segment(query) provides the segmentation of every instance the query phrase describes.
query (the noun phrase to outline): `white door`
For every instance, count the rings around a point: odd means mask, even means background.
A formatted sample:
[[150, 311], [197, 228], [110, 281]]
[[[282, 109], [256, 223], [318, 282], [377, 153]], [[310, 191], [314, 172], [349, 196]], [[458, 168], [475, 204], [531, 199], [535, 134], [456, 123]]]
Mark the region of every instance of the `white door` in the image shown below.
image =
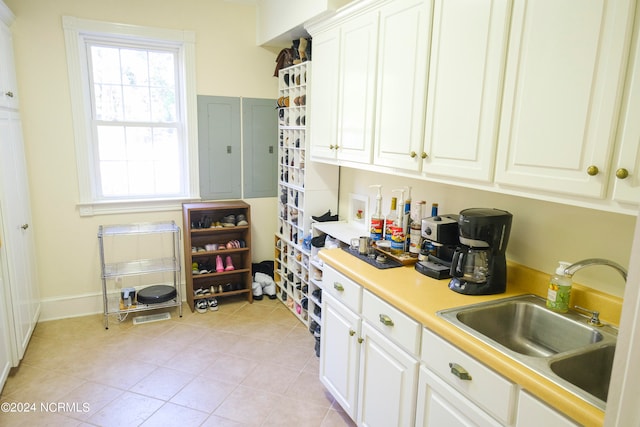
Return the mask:
[[427, 72], [431, 28], [432, 0], [398, 0], [381, 7], [380, 14], [379, 46], [374, 154], [373, 162], [377, 165], [414, 171], [420, 171], [422, 164], [423, 127], [426, 98]]
[[0, 200], [3, 219], [2, 223], [7, 267], [8, 289], [7, 303], [11, 309], [16, 342], [14, 357], [15, 365], [23, 356], [39, 315], [40, 305], [36, 277], [36, 267], [29, 195], [29, 190], [21, 128], [21, 121], [17, 112], [0, 111]]
[[[8, 318], [9, 310], [5, 300], [8, 293], [6, 287], [9, 283], [4, 280], [5, 264], [5, 258], [2, 245], [3, 237], [0, 229], [0, 390], [1, 390], [8, 376], [10, 370], [13, 365], [12, 353], [11, 349], [13, 345], [13, 336], [9, 328]], [[0, 223], [2, 219], [2, 212], [0, 212]]]
[[498, 129], [511, 5], [511, 0], [435, 0], [429, 73], [428, 99], [425, 128], [424, 151], [427, 156], [422, 171], [429, 176], [439, 175], [485, 182], [492, 181]]
[[424, 366], [420, 366], [416, 416], [416, 426], [427, 427], [501, 427], [499, 423], [459, 392], [449, 385], [434, 373]]
[[361, 345], [359, 341], [361, 333], [361, 322], [359, 316], [325, 292], [323, 296], [322, 322], [321, 327], [321, 349], [319, 373], [321, 381], [351, 418], [356, 420], [358, 382], [358, 367]]
[[340, 49], [340, 28], [333, 28], [313, 36], [313, 71], [309, 85], [310, 89], [308, 93], [309, 105], [307, 115], [310, 119], [308, 124], [310, 139], [310, 155], [313, 160], [320, 160], [324, 159], [335, 160], [336, 156], [337, 134], [337, 117], [336, 100], [338, 96], [338, 73]]
[[[341, 27], [341, 40], [339, 74], [338, 119], [338, 159], [362, 163], [370, 163], [373, 143], [373, 123], [375, 99], [376, 61], [378, 25], [378, 14], [376, 10], [347, 20]], [[317, 70], [314, 70], [314, 76], [317, 76]]]
[[415, 421], [416, 391], [419, 364], [417, 360], [388, 339], [381, 333], [364, 321], [362, 327], [363, 346], [361, 350], [359, 399], [358, 408], [358, 424], [362, 426], [378, 427], [399, 426], [413, 426]]
[[618, 110], [634, 13], [635, 1], [631, 0], [538, 0], [534, 1], [515, 0], [513, 8], [499, 139], [496, 172], [496, 181], [501, 184], [597, 198], [604, 198], [608, 179]]

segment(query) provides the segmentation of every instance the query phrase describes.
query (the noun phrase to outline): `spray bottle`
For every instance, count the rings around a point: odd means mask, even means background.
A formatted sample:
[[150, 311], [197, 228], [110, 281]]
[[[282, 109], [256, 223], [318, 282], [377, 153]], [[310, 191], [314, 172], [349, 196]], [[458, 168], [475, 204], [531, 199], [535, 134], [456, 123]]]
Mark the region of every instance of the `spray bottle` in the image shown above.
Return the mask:
[[404, 203], [404, 217], [405, 217], [403, 225], [404, 226], [405, 240], [404, 252], [408, 252], [410, 247], [410, 242], [411, 220], [411, 202], [412, 204], [411, 191], [412, 187], [408, 185], [408, 196]]
[[396, 189], [391, 192], [399, 192], [400, 196], [397, 203], [397, 219], [395, 224], [390, 228], [391, 232], [391, 252], [395, 254], [400, 254], [405, 252], [406, 232], [406, 226], [408, 215], [405, 215], [405, 202], [404, 197], [405, 189]]
[[376, 208], [370, 219], [370, 237], [372, 241], [377, 241], [382, 239], [384, 223], [384, 218], [381, 211], [382, 199], [382, 185], [370, 185], [370, 187], [378, 189], [376, 199]]

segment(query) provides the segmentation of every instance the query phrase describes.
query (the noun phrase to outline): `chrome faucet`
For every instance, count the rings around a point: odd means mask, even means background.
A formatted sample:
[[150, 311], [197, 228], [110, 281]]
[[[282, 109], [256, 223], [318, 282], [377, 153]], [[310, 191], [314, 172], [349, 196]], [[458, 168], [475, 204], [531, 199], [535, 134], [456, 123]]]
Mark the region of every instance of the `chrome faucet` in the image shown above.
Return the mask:
[[574, 275], [577, 271], [585, 267], [593, 265], [604, 265], [609, 266], [617, 270], [622, 276], [626, 283], [627, 277], [627, 271], [620, 265], [612, 261], [606, 259], [598, 258], [591, 258], [589, 259], [581, 260], [565, 268], [564, 273], [570, 277]]

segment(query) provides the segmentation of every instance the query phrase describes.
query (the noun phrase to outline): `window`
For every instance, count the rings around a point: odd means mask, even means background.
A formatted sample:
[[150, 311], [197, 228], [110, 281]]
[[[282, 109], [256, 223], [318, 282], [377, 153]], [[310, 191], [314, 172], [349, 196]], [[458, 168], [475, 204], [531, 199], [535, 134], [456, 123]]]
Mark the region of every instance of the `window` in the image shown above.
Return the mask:
[[172, 209], [185, 200], [197, 197], [197, 138], [193, 33], [184, 31], [162, 30], [63, 17], [63, 24], [65, 32], [74, 121], [80, 196], [80, 215], [100, 213]]

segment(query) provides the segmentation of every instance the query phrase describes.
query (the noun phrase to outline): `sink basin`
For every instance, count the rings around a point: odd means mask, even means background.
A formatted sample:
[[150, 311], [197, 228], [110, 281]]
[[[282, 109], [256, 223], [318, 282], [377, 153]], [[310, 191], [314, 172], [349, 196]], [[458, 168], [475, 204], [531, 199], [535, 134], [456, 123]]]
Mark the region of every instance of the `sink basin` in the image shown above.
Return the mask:
[[457, 320], [483, 335], [516, 352], [535, 357], [546, 357], [559, 353], [582, 347], [589, 344], [601, 341], [603, 337], [600, 332], [587, 324], [551, 311], [540, 305], [538, 300], [526, 300], [519, 299], [500, 302], [481, 307], [470, 308], [455, 313]]
[[546, 308], [545, 300], [535, 295], [523, 295], [439, 311], [437, 315], [509, 357], [515, 360], [602, 410], [606, 409], [606, 401], [617, 337], [617, 329], [608, 325], [594, 326], [587, 323], [589, 318], [571, 310], [567, 313], [558, 313]]
[[605, 402], [607, 398], [615, 349], [615, 345], [607, 345], [581, 353], [572, 355], [555, 360], [550, 363], [551, 370], [557, 375], [570, 383], [575, 385], [590, 394]]

